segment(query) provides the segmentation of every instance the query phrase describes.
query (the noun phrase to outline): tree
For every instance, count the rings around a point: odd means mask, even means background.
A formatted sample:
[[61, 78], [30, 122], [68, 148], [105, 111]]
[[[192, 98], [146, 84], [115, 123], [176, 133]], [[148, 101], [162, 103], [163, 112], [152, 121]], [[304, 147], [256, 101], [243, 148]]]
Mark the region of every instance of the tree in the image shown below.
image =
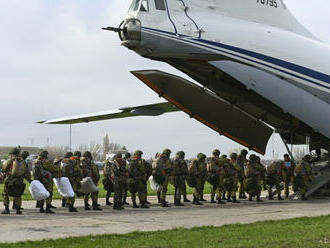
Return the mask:
[[108, 134], [107, 133], [103, 139], [103, 156], [105, 157], [106, 154], [110, 153], [110, 143]]

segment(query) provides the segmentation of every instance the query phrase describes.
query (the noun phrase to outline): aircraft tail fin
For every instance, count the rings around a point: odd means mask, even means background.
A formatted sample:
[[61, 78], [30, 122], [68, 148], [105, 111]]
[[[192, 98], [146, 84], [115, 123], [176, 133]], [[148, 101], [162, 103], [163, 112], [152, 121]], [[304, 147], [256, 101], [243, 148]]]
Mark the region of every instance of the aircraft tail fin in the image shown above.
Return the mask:
[[[222, 0], [217, 2], [217, 8], [226, 15], [242, 19], [265, 24], [287, 30], [312, 39], [318, 39], [309, 31], [298, 21], [287, 7], [284, 0]], [[209, 4], [210, 4], [215, 1], [208, 0]]]

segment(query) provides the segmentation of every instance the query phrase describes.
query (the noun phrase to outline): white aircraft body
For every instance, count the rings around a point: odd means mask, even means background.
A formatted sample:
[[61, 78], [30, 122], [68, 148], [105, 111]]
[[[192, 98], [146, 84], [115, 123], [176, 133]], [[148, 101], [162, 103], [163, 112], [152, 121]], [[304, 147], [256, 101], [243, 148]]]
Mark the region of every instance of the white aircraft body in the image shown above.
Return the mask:
[[133, 71], [134, 75], [168, 102], [58, 119], [40, 122], [48, 124], [70, 124], [125, 117], [145, 115], [154, 116], [169, 112], [181, 110], [223, 135], [257, 152], [264, 154], [268, 140], [275, 129], [288, 144], [305, 144], [308, 138], [312, 149], [330, 149], [330, 47], [319, 40], [295, 19], [282, 0], [133, 0], [126, 19], [116, 28], [110, 27], [105, 29], [118, 32], [123, 45], [146, 58], [165, 62], [180, 70], [200, 84], [196, 84], [177, 76], [155, 70]]

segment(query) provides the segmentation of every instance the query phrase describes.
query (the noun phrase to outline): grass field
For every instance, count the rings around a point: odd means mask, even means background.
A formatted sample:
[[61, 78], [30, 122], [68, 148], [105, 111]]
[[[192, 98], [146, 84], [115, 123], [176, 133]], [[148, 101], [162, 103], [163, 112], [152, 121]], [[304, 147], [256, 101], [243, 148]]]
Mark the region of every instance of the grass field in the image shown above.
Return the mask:
[[[105, 198], [106, 194], [106, 191], [104, 190], [102, 182], [103, 177], [102, 175], [98, 186], [99, 190], [99, 197], [101, 198]], [[29, 191], [29, 185], [25, 180], [25, 182], [27, 185], [23, 196], [22, 197], [23, 200], [33, 200]], [[54, 192], [53, 199], [61, 199], [61, 197], [57, 190], [55, 186], [54, 187]], [[174, 193], [174, 187], [171, 185], [169, 185], [168, 190], [168, 195], [173, 195]], [[204, 192], [205, 194], [210, 193], [210, 185], [207, 183], [206, 183]], [[152, 190], [151, 189], [149, 183], [148, 186], [148, 195], [156, 195], [156, 192]], [[2, 183], [0, 186], [0, 201], [3, 201], [3, 198], [2, 194], [4, 185]], [[187, 185], [187, 192], [188, 194], [192, 194], [194, 190]]]
[[109, 235], [91, 236], [72, 238], [33, 242], [25, 242], [13, 244], [0, 244], [0, 247], [13, 248], [27, 248], [31, 247], [46, 248], [58, 247], [83, 248], [123, 247], [128, 248], [138, 247], [145, 248], [168, 248], [172, 247], [187, 248], [195, 247], [200, 248], [209, 247], [234, 248], [289, 248], [296, 247], [307, 248], [330, 247], [330, 216], [322, 216], [324, 217], [306, 218], [301, 218], [277, 221], [267, 221], [244, 225], [239, 224], [220, 227], [207, 227], [188, 229], [178, 229], [166, 231], [152, 232], [137, 232], [124, 235]]

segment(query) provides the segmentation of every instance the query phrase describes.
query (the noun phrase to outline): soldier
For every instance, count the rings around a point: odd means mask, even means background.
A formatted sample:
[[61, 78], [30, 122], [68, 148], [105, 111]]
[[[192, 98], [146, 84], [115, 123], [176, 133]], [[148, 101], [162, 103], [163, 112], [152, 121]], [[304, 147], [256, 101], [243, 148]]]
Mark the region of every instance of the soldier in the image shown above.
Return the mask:
[[167, 149], [165, 149], [153, 163], [152, 168], [153, 166], [153, 170], [152, 174], [154, 179], [156, 183], [160, 184], [162, 187], [162, 191], [157, 193], [158, 199], [158, 200], [161, 204], [162, 207], [170, 207], [166, 201], [166, 196], [169, 179], [170, 174], [171, 176], [172, 164], [170, 158], [171, 150]]
[[261, 162], [261, 158], [258, 156], [256, 156], [256, 162], [258, 166], [259, 170], [261, 174], [260, 173], [261, 177], [261, 185], [264, 187], [261, 187], [265, 190], [267, 190], [266, 176], [267, 172], [266, 168]]
[[188, 169], [187, 164], [184, 158], [185, 158], [185, 153], [182, 151], [176, 152], [176, 156], [173, 162], [173, 181], [175, 189], [174, 201], [174, 205], [177, 206], [184, 206], [181, 202], [181, 196], [183, 192], [186, 178], [188, 174]]
[[293, 180], [294, 174], [295, 165], [293, 161], [291, 161], [290, 156], [287, 154], [285, 154], [284, 157], [284, 162], [283, 160], [284, 165], [282, 171], [282, 179], [284, 184], [285, 198], [288, 198], [289, 196], [289, 187]]
[[218, 190], [217, 199], [219, 204], [223, 204], [225, 203], [221, 201], [221, 196], [223, 188], [223, 178], [224, 180], [223, 173], [223, 169], [220, 164], [220, 160], [219, 155], [220, 157], [220, 152], [217, 148], [212, 152], [212, 156], [207, 166], [207, 176], [208, 182], [212, 185], [211, 194], [211, 203], [217, 203], [214, 199], [216, 195], [216, 194]]
[[[123, 200], [123, 202], [124, 205], [128, 205], [130, 204], [126, 201], [127, 197], [128, 187], [128, 183], [127, 181], [126, 184], [124, 184]], [[126, 165], [130, 162], [131, 158], [131, 154], [128, 152], [126, 152], [124, 156], [124, 159], [126, 163]]]
[[256, 155], [252, 154], [249, 158], [249, 161], [247, 165], [246, 174], [246, 181], [245, 179], [246, 186], [246, 190], [249, 195], [249, 201], [252, 201], [252, 198], [256, 196], [257, 197], [256, 201], [259, 202], [263, 202], [260, 198], [261, 192], [261, 174], [260, 169], [256, 162]]
[[145, 200], [146, 204], [152, 204], [147, 200], [148, 192], [148, 180], [152, 174], [152, 166], [149, 162], [145, 161], [144, 160], [145, 170], [147, 175], [146, 178], [144, 186], [145, 184]]
[[140, 208], [148, 208], [150, 207], [146, 205], [146, 193], [147, 173], [145, 164], [146, 162], [142, 157], [143, 152], [139, 150], [137, 150], [134, 154], [133, 158], [129, 163], [128, 167], [129, 189], [131, 193], [131, 197], [133, 205], [133, 208], [139, 208], [139, 207], [136, 203], [136, 194], [138, 194], [140, 204]]
[[[93, 161], [92, 155], [89, 151], [85, 151], [87, 152], [84, 152], [83, 157], [81, 157], [80, 162], [82, 172], [82, 176], [83, 178], [87, 177], [91, 177], [95, 185], [97, 186], [100, 179], [100, 176], [98, 168]], [[101, 211], [102, 210], [98, 205], [98, 191], [90, 194], [85, 194], [84, 197], [84, 201], [85, 209], [86, 211], [90, 210], [90, 206], [88, 202], [89, 200], [89, 196], [91, 196], [92, 202], [92, 209], [97, 211]]]
[[[68, 178], [70, 182], [74, 192], [77, 193], [78, 189], [81, 188], [82, 173], [80, 167], [80, 162], [77, 157], [73, 156], [72, 152], [67, 152], [64, 157], [64, 158], [61, 162], [61, 171], [63, 176]], [[78, 212], [76, 208], [74, 208], [75, 198], [76, 197], [66, 198], [65, 201], [69, 208], [69, 212]]]
[[39, 200], [37, 205], [38, 205], [40, 209], [40, 213], [55, 213], [51, 210], [51, 206], [53, 191], [53, 185], [52, 178], [58, 178], [59, 176], [59, 171], [57, 166], [56, 166], [47, 159], [48, 155], [48, 152], [44, 150], [45, 151], [41, 151], [38, 157], [34, 162], [33, 169], [33, 173], [34, 179], [40, 181], [48, 191], [50, 195], [46, 200], [46, 212], [44, 209], [44, 204], [45, 200], [40, 201]]
[[103, 173], [104, 177], [103, 182], [104, 189], [106, 190], [106, 205], [108, 206], [112, 205], [112, 204], [109, 199], [111, 196], [112, 191], [113, 193], [113, 183], [111, 179], [110, 180], [111, 174], [111, 166], [112, 166], [111, 162], [107, 159], [103, 168]]
[[236, 194], [238, 187], [238, 178], [241, 172], [241, 168], [242, 167], [237, 164], [237, 159], [238, 155], [236, 153], [232, 153], [230, 156], [230, 160], [227, 167], [225, 165], [225, 175], [227, 175], [227, 176], [224, 181], [225, 187], [228, 192], [227, 199], [228, 202], [239, 203], [241, 202], [236, 199]]
[[244, 149], [243, 149], [237, 159], [237, 163], [241, 168], [240, 173], [238, 178], [239, 182], [239, 199], [246, 199], [247, 197], [245, 194], [245, 168], [247, 164], [248, 161], [247, 161], [246, 157], [248, 153], [248, 151]]
[[123, 198], [124, 186], [125, 188], [124, 184], [127, 183], [127, 179], [128, 173], [126, 167], [126, 163], [122, 158], [122, 154], [118, 152], [115, 156], [110, 172], [110, 178], [112, 181], [114, 189], [114, 202], [113, 209], [116, 210], [120, 210], [124, 209], [122, 200]]
[[10, 158], [4, 164], [2, 168], [2, 172], [4, 175], [4, 182], [3, 201], [5, 209], [1, 214], [10, 214], [9, 205], [10, 202], [9, 197], [14, 194], [14, 204], [16, 208], [16, 214], [22, 214], [21, 210], [21, 206], [22, 202], [21, 197], [23, 195], [25, 187], [24, 180], [25, 178], [30, 184], [31, 180], [31, 175], [29, 171], [26, 163], [19, 157], [20, 151], [18, 148], [13, 148], [10, 152]]
[[189, 171], [190, 176], [194, 179], [196, 183], [195, 184], [193, 204], [198, 205], [202, 205], [204, 204], [200, 203], [201, 195], [203, 194], [204, 184], [206, 180], [207, 174], [207, 169], [205, 161], [207, 155], [200, 153], [196, 156], [198, 157], [192, 161], [190, 166]]
[[283, 200], [283, 198], [281, 196], [281, 187], [280, 182], [281, 184], [281, 178], [283, 167], [283, 163], [280, 161], [276, 161], [267, 167], [267, 175], [266, 179], [268, 192], [268, 198], [269, 200], [273, 200], [274, 199], [273, 196], [272, 188], [275, 186], [276, 191], [278, 195], [278, 200]]
[[310, 164], [311, 159], [311, 155], [305, 155], [303, 159], [298, 164], [295, 169], [295, 175], [296, 175], [294, 179], [294, 192], [301, 191], [301, 199], [304, 200], [308, 200], [305, 196], [306, 193], [308, 188], [309, 183], [312, 181], [312, 168]]

